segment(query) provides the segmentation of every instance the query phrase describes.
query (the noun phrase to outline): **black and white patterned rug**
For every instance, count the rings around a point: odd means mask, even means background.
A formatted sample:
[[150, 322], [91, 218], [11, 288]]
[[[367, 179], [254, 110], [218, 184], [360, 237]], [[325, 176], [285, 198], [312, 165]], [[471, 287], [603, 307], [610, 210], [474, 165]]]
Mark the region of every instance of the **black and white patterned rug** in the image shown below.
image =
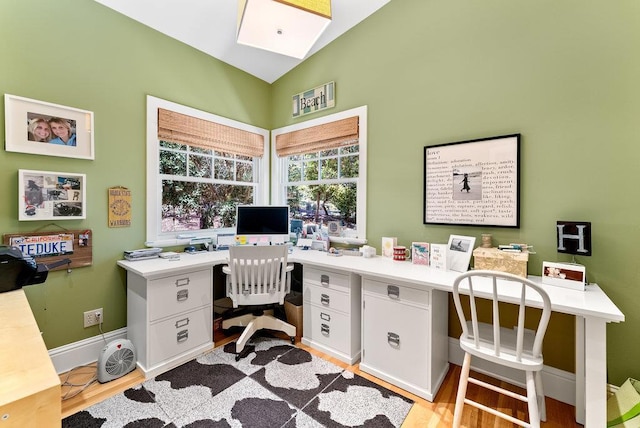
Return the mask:
[[235, 342], [220, 347], [189, 362], [64, 419], [62, 428], [183, 427], [195, 428], [206, 427], [286, 427], [400, 427], [414, 402], [280, 339], [257, 337], [251, 342], [256, 349], [246, 357], [236, 362], [233, 352]]

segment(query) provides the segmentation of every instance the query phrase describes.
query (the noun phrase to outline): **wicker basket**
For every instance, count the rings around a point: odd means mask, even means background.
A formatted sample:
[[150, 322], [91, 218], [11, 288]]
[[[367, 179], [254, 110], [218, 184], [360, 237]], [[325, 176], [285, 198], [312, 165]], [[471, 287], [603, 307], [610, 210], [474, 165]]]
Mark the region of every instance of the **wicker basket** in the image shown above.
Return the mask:
[[478, 247], [473, 251], [474, 261], [474, 269], [479, 270], [491, 270], [511, 273], [523, 277], [527, 278], [527, 266], [529, 254], [527, 251], [517, 253], [501, 251], [497, 248], [484, 248]]

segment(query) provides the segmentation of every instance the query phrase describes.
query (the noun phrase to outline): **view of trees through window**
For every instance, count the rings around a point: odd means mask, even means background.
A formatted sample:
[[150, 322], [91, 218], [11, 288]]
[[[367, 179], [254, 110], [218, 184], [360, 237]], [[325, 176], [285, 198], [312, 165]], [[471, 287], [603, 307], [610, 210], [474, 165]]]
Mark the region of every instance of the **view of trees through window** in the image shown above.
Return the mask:
[[325, 224], [329, 221], [338, 220], [345, 229], [355, 229], [356, 223], [357, 191], [357, 181], [359, 169], [359, 161], [358, 144], [344, 147], [312, 153], [291, 156], [287, 157], [287, 200], [292, 218], [301, 219], [308, 223]]
[[[251, 157], [216, 151], [178, 143], [160, 141], [159, 164], [159, 173], [162, 186], [162, 232], [180, 232], [235, 227], [236, 204], [253, 204], [256, 188], [254, 179], [257, 175], [256, 164]], [[357, 182], [359, 170], [358, 144], [350, 146], [286, 157], [288, 175], [287, 184], [287, 200], [292, 218], [301, 219], [307, 223], [326, 225], [328, 221], [339, 220], [345, 230], [356, 230]]]
[[160, 141], [159, 173], [162, 185], [162, 232], [187, 231], [235, 226], [236, 204], [253, 204], [256, 184], [253, 179], [256, 175], [254, 159], [250, 157], [220, 152], [188, 145]]

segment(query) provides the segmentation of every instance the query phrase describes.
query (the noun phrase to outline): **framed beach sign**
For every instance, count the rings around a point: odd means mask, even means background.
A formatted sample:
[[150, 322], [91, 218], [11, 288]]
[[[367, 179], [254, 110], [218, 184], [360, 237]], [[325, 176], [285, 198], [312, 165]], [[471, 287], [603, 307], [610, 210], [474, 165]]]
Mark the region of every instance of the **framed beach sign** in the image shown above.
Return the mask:
[[424, 224], [436, 224], [518, 228], [520, 224], [520, 134], [514, 134], [424, 147], [424, 203], [423, 208]]
[[19, 199], [18, 204], [20, 221], [39, 220], [61, 220], [86, 219], [86, 175], [74, 173], [26, 170], [19, 170], [18, 184], [19, 188]]
[[5, 94], [5, 151], [94, 160], [94, 120], [92, 112], [31, 99]]

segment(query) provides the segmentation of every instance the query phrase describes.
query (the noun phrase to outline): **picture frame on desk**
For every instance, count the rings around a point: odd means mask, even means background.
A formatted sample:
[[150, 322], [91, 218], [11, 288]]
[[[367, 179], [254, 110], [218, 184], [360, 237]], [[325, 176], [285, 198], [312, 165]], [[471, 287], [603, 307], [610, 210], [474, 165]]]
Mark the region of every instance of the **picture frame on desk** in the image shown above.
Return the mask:
[[556, 263], [543, 261], [542, 272], [542, 283], [581, 291], [585, 291], [586, 281], [586, 268], [582, 265], [567, 263]]
[[468, 270], [475, 243], [475, 237], [456, 235], [450, 235], [447, 247], [447, 265], [449, 270], [460, 272], [465, 272]]
[[429, 247], [430, 249], [430, 244], [426, 242], [412, 242], [411, 247], [411, 258], [412, 264], [424, 265], [428, 266], [430, 261], [430, 254]]
[[447, 244], [435, 244], [431, 243], [430, 246], [430, 266], [436, 269], [447, 270]]
[[434, 145], [424, 147], [424, 155], [423, 224], [433, 224], [519, 228], [520, 222], [520, 134], [507, 135]]
[[384, 257], [389, 258], [393, 258], [393, 248], [398, 245], [397, 244], [397, 237], [382, 237], [381, 246], [381, 255]]

